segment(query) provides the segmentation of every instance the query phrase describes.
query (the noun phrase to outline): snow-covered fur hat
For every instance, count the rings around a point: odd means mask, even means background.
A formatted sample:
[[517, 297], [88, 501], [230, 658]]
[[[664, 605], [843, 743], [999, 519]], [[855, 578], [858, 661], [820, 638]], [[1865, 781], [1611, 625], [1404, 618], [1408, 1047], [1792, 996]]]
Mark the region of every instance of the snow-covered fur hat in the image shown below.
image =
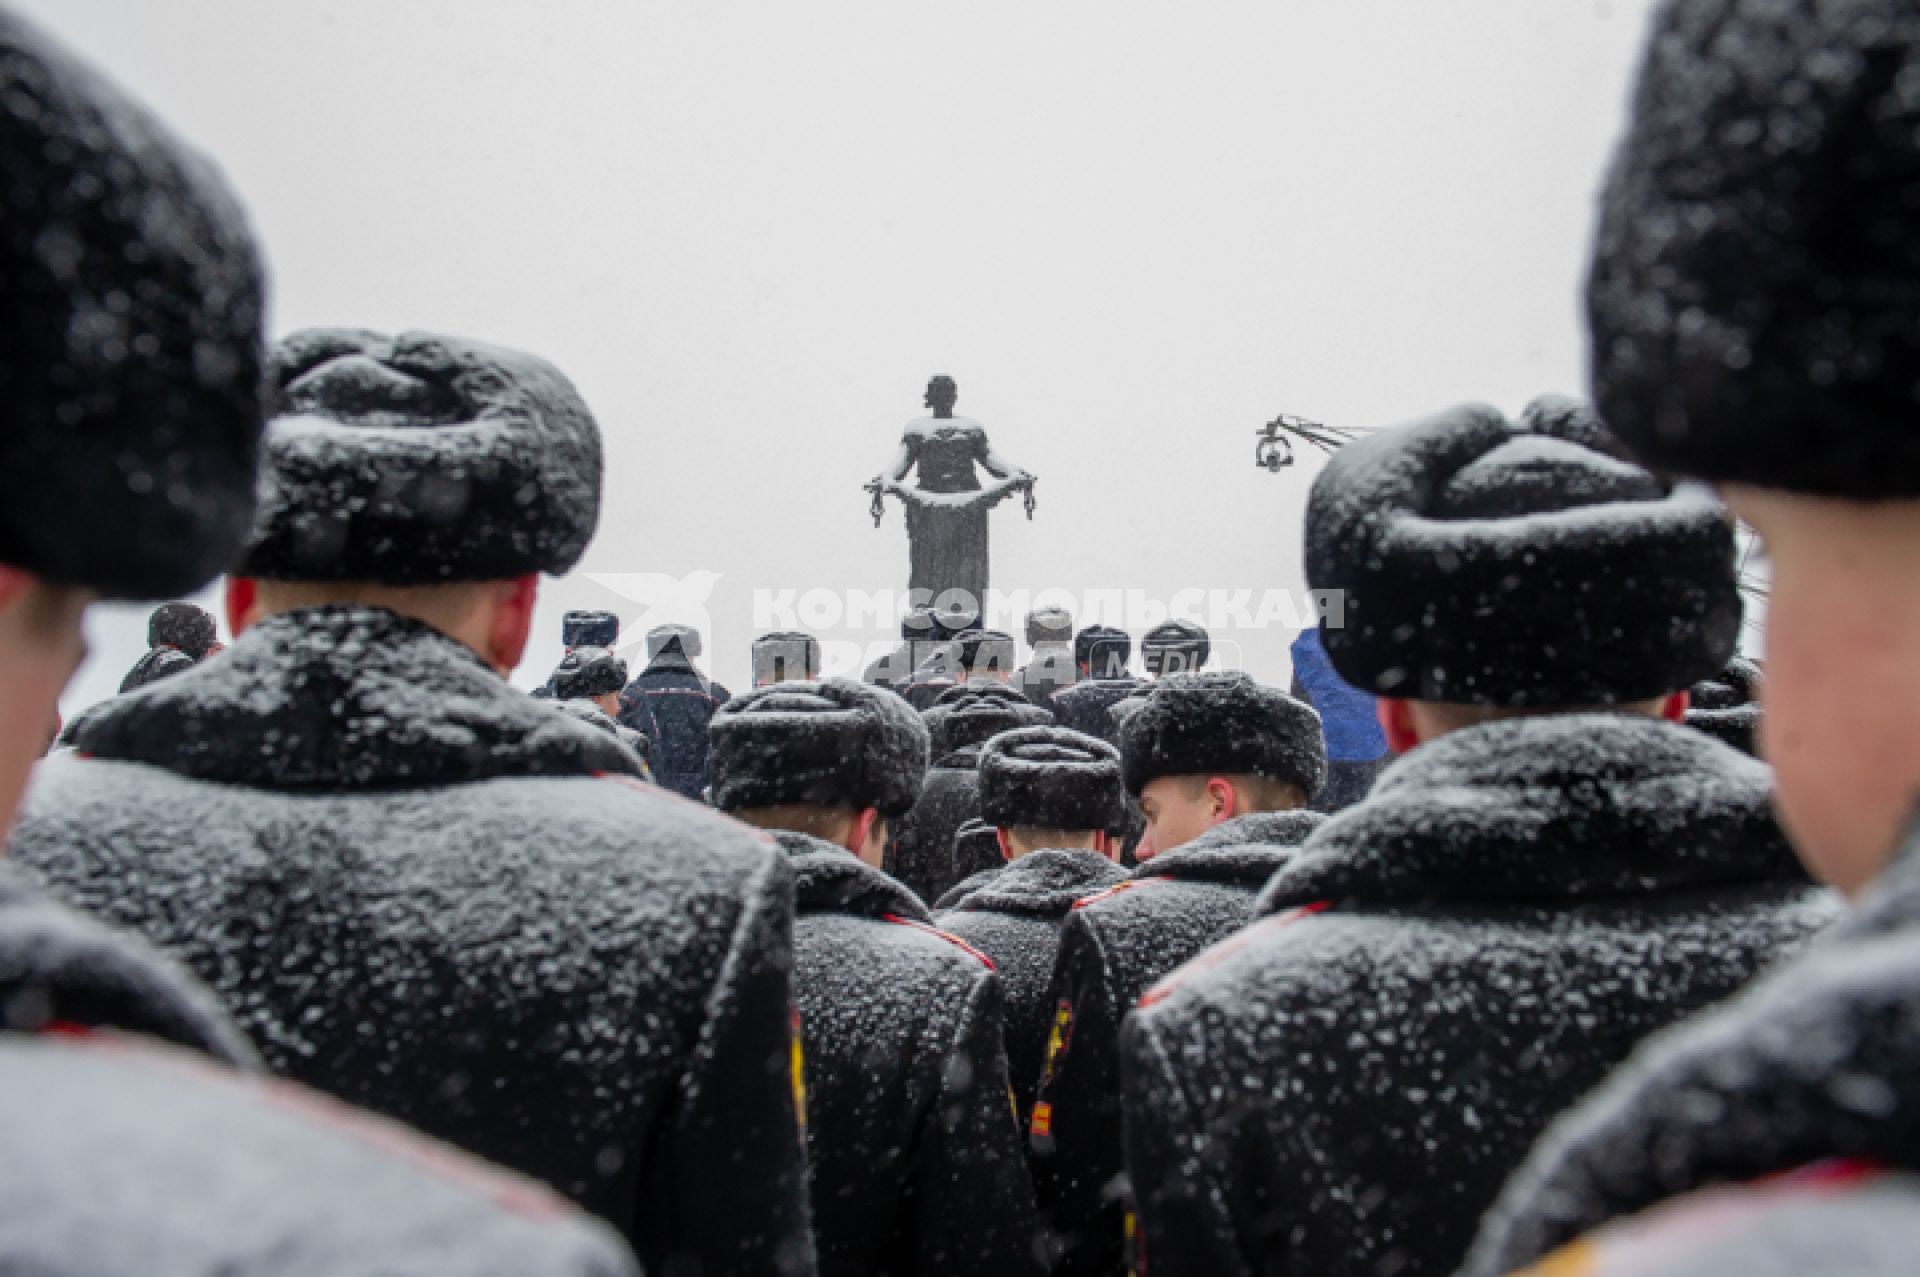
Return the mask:
[[989, 629], [970, 629], [956, 636], [959, 663], [966, 671], [989, 670], [1011, 675], [1016, 663], [1016, 645], [1012, 636], [1003, 632]]
[[718, 710], [710, 722], [714, 804], [723, 811], [790, 804], [875, 807], [890, 820], [904, 815], [918, 798], [929, 760], [929, 735], [918, 714], [899, 696], [884, 690], [837, 677], [812, 684], [783, 683], [739, 696]]
[[84, 586], [109, 597], [151, 599], [193, 591], [228, 566], [251, 521], [261, 425], [263, 279], [257, 252], [238, 206], [216, 169], [122, 91], [26, 21], [0, 11], [0, 153], [10, 194], [0, 232], [0, 285], [7, 317], [0, 358], [8, 424], [0, 432], [0, 561], [61, 585]]
[[1075, 831], [1114, 831], [1125, 825], [1128, 815], [1119, 753], [1104, 741], [1058, 726], [1033, 726], [997, 735], [983, 746], [977, 768], [981, 819], [997, 828], [1023, 827]]
[[751, 650], [754, 677], [756, 684], [810, 679], [819, 673], [822, 654], [819, 642], [814, 636], [800, 631], [773, 631], [754, 639]]
[[1193, 673], [1204, 665], [1211, 653], [1210, 636], [1202, 626], [1181, 620], [1171, 620], [1150, 630], [1141, 640], [1142, 665], [1148, 673], [1157, 676], [1169, 673]]
[[619, 618], [611, 612], [592, 610], [570, 610], [563, 615], [562, 628], [562, 645], [568, 648], [585, 647], [612, 648], [618, 640]]
[[1003, 732], [1053, 723], [1053, 713], [1029, 701], [1022, 693], [1007, 685], [987, 680], [975, 680], [943, 691], [924, 715], [932, 740], [934, 758], [965, 747], [982, 743]]
[[1118, 733], [1128, 791], [1137, 797], [1149, 782], [1164, 776], [1257, 775], [1297, 785], [1311, 798], [1325, 781], [1327, 764], [1321, 721], [1313, 708], [1280, 690], [1264, 686], [1242, 672], [1170, 675], [1153, 685], [1139, 709], [1127, 716]]
[[1583, 404], [1545, 397], [1529, 407], [1517, 425], [1485, 405], [1468, 405], [1349, 444], [1334, 455], [1313, 486], [1306, 518], [1306, 572], [1311, 589], [1343, 592], [1344, 610], [1330, 609], [1320, 624], [1326, 653], [1343, 680], [1367, 692], [1397, 698], [1510, 707], [1585, 707], [1647, 699], [1682, 689], [1720, 669], [1734, 650], [1741, 616], [1731, 524], [1711, 494], [1693, 485], [1672, 489], [1630, 460]]
[[1920, 498], [1920, 237], [1914, 234], [1913, 192], [1920, 187], [1920, 12], [1909, 0], [1861, 0], [1817, 9], [1726, 0], [1670, 0], [1655, 19], [1629, 123], [1606, 182], [1587, 295], [1595, 395], [1603, 416], [1649, 464], [1704, 478], [1854, 499]]
[[569, 651], [558, 665], [551, 680], [554, 696], [561, 701], [620, 692], [627, 684], [628, 671], [625, 661], [602, 647], [584, 646]]
[[646, 636], [645, 647], [649, 661], [672, 649], [688, 659], [700, 656], [703, 651], [703, 641], [697, 629], [684, 624], [670, 623], [653, 628]]
[[1073, 619], [1071, 613], [1061, 607], [1046, 607], [1036, 609], [1028, 614], [1025, 625], [1026, 640], [1031, 645], [1037, 647], [1043, 644], [1070, 644], [1073, 638]]
[[240, 572], [246, 576], [299, 581], [360, 581], [407, 586], [501, 580], [536, 572], [562, 574], [576, 564], [598, 524], [602, 467], [600, 433], [583, 400], [560, 371], [535, 356], [459, 338], [417, 332], [388, 336], [360, 330], [316, 329], [297, 333], [277, 345], [272, 358], [273, 419], [268, 427], [260, 509]]
[[1760, 698], [1763, 675], [1759, 665], [1744, 657], [1735, 656], [1720, 673], [1697, 683], [1691, 688], [1691, 703], [1685, 718], [1686, 724], [1704, 732], [1750, 755], [1758, 756], [1757, 734], [1761, 716]]
[[196, 662], [204, 658], [217, 637], [216, 624], [211, 614], [191, 602], [176, 601], [163, 604], [150, 614], [148, 629], [149, 648], [173, 648], [183, 653]]
[[1091, 625], [1076, 633], [1073, 643], [1076, 664], [1090, 667], [1092, 679], [1107, 679], [1125, 677], [1125, 667], [1132, 654], [1132, 639], [1124, 630], [1104, 625]]

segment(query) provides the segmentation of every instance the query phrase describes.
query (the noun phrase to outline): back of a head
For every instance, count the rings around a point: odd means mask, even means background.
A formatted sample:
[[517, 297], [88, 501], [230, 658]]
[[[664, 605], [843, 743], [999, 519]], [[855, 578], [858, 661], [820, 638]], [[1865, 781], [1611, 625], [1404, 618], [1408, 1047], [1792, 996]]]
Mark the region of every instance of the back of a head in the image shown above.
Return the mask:
[[1076, 663], [1088, 669], [1091, 679], [1123, 678], [1132, 653], [1132, 639], [1123, 630], [1103, 625], [1093, 625], [1083, 629], [1074, 637], [1074, 650]]
[[1343, 680], [1378, 696], [1506, 709], [1619, 705], [1663, 697], [1719, 670], [1734, 650], [1741, 618], [1731, 525], [1712, 495], [1692, 487], [1671, 488], [1625, 457], [1624, 450], [1581, 403], [1544, 397], [1514, 424], [1489, 407], [1470, 405], [1361, 440], [1337, 452], [1314, 484], [1307, 512], [1306, 560], [1309, 588], [1341, 592], [1345, 611], [1320, 623], [1325, 652]]
[[703, 641], [697, 629], [683, 624], [666, 624], [654, 628], [646, 635], [645, 644], [648, 659], [652, 660], [663, 656], [684, 658], [690, 660], [701, 655], [703, 651]]
[[1605, 182], [1586, 298], [1595, 399], [1603, 416], [1649, 465], [1700, 478], [1844, 499], [1920, 499], [1920, 325], [1920, 238], [1913, 235], [1913, 192], [1920, 187], [1920, 102], [1910, 88], [1920, 69], [1920, 11], [1905, 0], [1867, 0], [1810, 10], [1725, 0], [1683, 0], [1658, 9], [1634, 95], [1631, 118]]
[[812, 684], [779, 684], [738, 696], [715, 712], [710, 724], [714, 805], [723, 811], [788, 806], [875, 808], [890, 821], [906, 814], [919, 795], [929, 758], [929, 735], [919, 716], [903, 699], [888, 691], [843, 679], [828, 679]]
[[1148, 674], [1157, 677], [1173, 674], [1197, 672], [1211, 656], [1210, 636], [1204, 628], [1191, 622], [1172, 620], [1152, 629], [1141, 641], [1142, 664]]
[[1320, 718], [1312, 707], [1278, 689], [1266, 687], [1242, 672], [1170, 675], [1153, 684], [1119, 724], [1118, 742], [1124, 763], [1126, 788], [1137, 797], [1150, 782], [1163, 777], [1255, 777], [1299, 788], [1302, 801], [1311, 799], [1327, 779], [1327, 759]]
[[821, 665], [821, 648], [817, 638], [802, 632], [776, 631], [764, 635], [754, 640], [751, 653], [755, 686], [762, 686], [791, 681], [808, 681], [818, 677]]
[[1025, 634], [1028, 645], [1036, 648], [1051, 645], [1070, 645], [1074, 639], [1073, 616], [1065, 608], [1050, 607], [1037, 609], [1027, 615]]
[[0, 11], [0, 145], [11, 193], [0, 241], [0, 281], [7, 299], [7, 337], [0, 355], [10, 423], [0, 434], [0, 560], [55, 585], [82, 587], [108, 597], [155, 599], [191, 592], [230, 564], [252, 514], [261, 424], [264, 290], [260, 260], [236, 201], [214, 167], [114, 85], [19, 17]]
[[1103, 741], [1062, 727], [1049, 725], [1023, 728], [997, 735], [982, 747], [978, 767], [981, 820], [997, 828], [1113, 832], [1124, 829], [1129, 817], [1119, 752]]
[[270, 580], [411, 587], [503, 581], [538, 572], [559, 575], [577, 563], [597, 525], [602, 469], [600, 433], [585, 404], [561, 372], [535, 356], [465, 339], [418, 332], [389, 336], [360, 330], [318, 329], [295, 333], [276, 346], [271, 363], [274, 417], [268, 428], [261, 505], [239, 575]]
[[217, 638], [216, 624], [211, 614], [191, 603], [176, 601], [163, 604], [149, 616], [148, 643], [150, 648], [168, 648], [176, 650], [196, 662], [204, 658]]

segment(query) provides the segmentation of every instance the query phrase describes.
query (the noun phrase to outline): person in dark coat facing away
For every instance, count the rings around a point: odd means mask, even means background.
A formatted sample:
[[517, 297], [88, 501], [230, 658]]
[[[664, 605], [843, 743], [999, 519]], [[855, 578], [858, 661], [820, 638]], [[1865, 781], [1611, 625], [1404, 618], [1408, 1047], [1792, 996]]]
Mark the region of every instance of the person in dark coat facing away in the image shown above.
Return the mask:
[[961, 879], [1002, 863], [996, 841], [989, 864], [958, 856], [953, 838], [962, 824], [980, 815], [977, 766], [981, 749], [990, 738], [1017, 728], [1047, 724], [1052, 716], [1002, 684], [983, 682], [963, 685], [946, 691], [923, 716], [930, 733], [933, 762], [917, 802], [898, 823], [888, 845], [885, 869], [924, 901], [935, 901]]
[[1112, 885], [1126, 875], [1114, 861], [1118, 846], [1114, 833], [1127, 818], [1119, 755], [1106, 743], [1059, 727], [1037, 726], [996, 735], [982, 746], [978, 771], [981, 819], [994, 826], [1005, 865], [936, 915], [941, 925], [992, 957], [1007, 987], [1007, 1053], [1017, 1107], [1022, 1119], [1031, 1111], [1050, 1018], [1045, 998], [1063, 924], [1077, 900]]
[[1051, 711], [1052, 695], [1076, 682], [1078, 674], [1073, 648], [1074, 629], [1072, 614], [1064, 608], [1039, 608], [1027, 615], [1025, 632], [1027, 641], [1033, 650], [1031, 660], [1014, 672], [1008, 683], [1037, 705]]
[[705, 677], [692, 661], [702, 653], [702, 641], [698, 631], [683, 625], [661, 625], [646, 636], [647, 665], [621, 695], [620, 721], [653, 741], [656, 782], [686, 797], [700, 801], [710, 781], [708, 726], [714, 711], [732, 696], [724, 686]]
[[[226, 598], [236, 642], [219, 660], [89, 712], [77, 725], [78, 752], [46, 763], [11, 850], [65, 898], [140, 931], [216, 987], [275, 1070], [534, 1176], [620, 1228], [651, 1272], [811, 1272], [801, 1140], [789, 1078], [791, 865], [733, 821], [638, 785], [639, 760], [613, 737], [524, 696], [504, 679], [522, 653], [541, 572], [565, 572], [581, 555], [598, 519], [600, 435], [585, 405], [559, 371], [533, 356], [443, 336], [315, 329], [274, 349], [261, 504]], [[443, 493], [456, 481], [465, 498], [451, 515]]]
[[1832, 900], [1808, 881], [1772, 818], [1767, 768], [1681, 724], [1688, 685], [1725, 665], [1741, 621], [1729, 522], [1709, 493], [1669, 487], [1629, 461], [1583, 404], [1545, 398], [1513, 424], [1490, 408], [1469, 405], [1343, 448], [1321, 473], [1308, 500], [1306, 558], [1310, 588], [1345, 591], [1344, 628], [1322, 627], [1327, 652], [1345, 679], [1380, 696], [1389, 742], [1402, 755], [1365, 800], [1322, 825], [1266, 885], [1253, 923], [1149, 989], [1123, 1031], [1122, 1070], [1127, 1168], [1154, 1273], [1449, 1273], [1463, 1256], [1476, 1219], [1549, 1119], [1596, 1083], [1645, 1036], [1733, 992], [1832, 918]]
[[1031, 1192], [1009, 1106], [1002, 1036], [1002, 988], [991, 962], [959, 940], [937, 931], [921, 901], [879, 869], [887, 826], [912, 807], [926, 768], [930, 742], [920, 718], [892, 692], [840, 679], [759, 689], [727, 705], [714, 718], [715, 802], [724, 811], [774, 834], [796, 869], [795, 998], [801, 1028], [815, 1229], [822, 1275], [1038, 1273]]
[[1095, 625], [1085, 628], [1075, 637], [1074, 646], [1079, 678], [1073, 686], [1054, 693], [1053, 709], [1059, 725], [1114, 743], [1117, 730], [1109, 712], [1114, 704], [1144, 689], [1145, 684], [1125, 672], [1132, 653], [1132, 640], [1124, 631], [1111, 627]]
[[1140, 848], [1142, 862], [1125, 883], [1078, 903], [1067, 920], [1046, 999], [1053, 1023], [1030, 1127], [1030, 1157], [1043, 1221], [1059, 1251], [1055, 1273], [1106, 1275], [1124, 1267], [1126, 1218], [1121, 1137], [1119, 1063], [1121, 1022], [1149, 985], [1249, 920], [1256, 894], [1321, 821], [1304, 808], [1327, 774], [1320, 720], [1310, 707], [1241, 673], [1174, 675], [1153, 684], [1120, 726], [1125, 785], [1147, 807], [1153, 822]]
[[[569, 610], [562, 615], [563, 664], [567, 655], [580, 648], [588, 647], [612, 650], [618, 642], [619, 622], [616, 614], [595, 610]], [[554, 680], [551, 675], [546, 683], [529, 693], [537, 699], [550, 699], [555, 696]]]
[[121, 693], [129, 692], [190, 668], [208, 655], [217, 643], [217, 629], [212, 616], [191, 602], [173, 601], [161, 605], [150, 615], [148, 631], [149, 649], [131, 668], [119, 687]]
[[[231, 560], [249, 522], [261, 425], [262, 270], [242, 217], [219, 174], [114, 85], [25, 22], [0, 12], [0, 155], [17, 186], [0, 234], [0, 284], [9, 300], [0, 358], [11, 414], [0, 440], [0, 833], [10, 825], [60, 692], [79, 659], [84, 610], [95, 597], [148, 601], [200, 588]], [[0, 1271], [62, 1277], [134, 1272], [164, 1277], [297, 1271], [312, 1277], [623, 1276], [635, 1271], [615, 1238], [534, 1185], [262, 1074], [259, 1056], [203, 984], [140, 940], [48, 899], [11, 860], [0, 863]], [[132, 341], [105, 358], [117, 338], [97, 328], [98, 299], [112, 295]]]
[[[1735, 513], [1765, 540], [1771, 564], [1761, 746], [1776, 775], [1776, 807], [1808, 869], [1848, 897], [1849, 912], [1800, 957], [1724, 1006], [1649, 1043], [1601, 1089], [1555, 1123], [1488, 1214], [1465, 1272], [1504, 1273], [1539, 1261], [1567, 1271], [1597, 1244], [1582, 1236], [1603, 1224], [1712, 1187], [1764, 1200], [1768, 1186], [1866, 1164], [1909, 1184], [1920, 1163], [1920, 832], [1914, 801], [1920, 782], [1920, 596], [1920, 445], [1912, 413], [1920, 353], [1913, 324], [1920, 246], [1906, 231], [1920, 153], [1911, 88], [1920, 74], [1920, 14], [1909, 4], [1872, 0], [1829, 12], [1708, 0], [1658, 9], [1624, 137], [1605, 185], [1586, 300], [1596, 401], [1650, 466], [1717, 485]], [[1842, 1214], [1777, 1257], [1803, 1257], [1802, 1271], [1843, 1273], [1860, 1222]]]
[[570, 649], [547, 682], [555, 708], [616, 737], [639, 757], [642, 779], [653, 782], [650, 739], [617, 720], [619, 697], [627, 682], [627, 664], [602, 646], [578, 646]]

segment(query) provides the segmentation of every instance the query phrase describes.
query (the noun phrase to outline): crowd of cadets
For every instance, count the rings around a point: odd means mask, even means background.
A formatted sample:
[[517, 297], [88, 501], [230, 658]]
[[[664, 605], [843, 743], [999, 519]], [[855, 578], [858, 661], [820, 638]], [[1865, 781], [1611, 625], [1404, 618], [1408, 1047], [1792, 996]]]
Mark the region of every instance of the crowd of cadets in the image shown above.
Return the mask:
[[[1594, 404], [1543, 397], [1516, 418], [1466, 405], [1343, 448], [1314, 482], [1304, 527], [1307, 584], [1345, 596], [1344, 619], [1295, 642], [1295, 695], [1214, 669], [1205, 632], [1174, 622], [1145, 637], [1139, 678], [1127, 634], [1038, 611], [1019, 644], [965, 616], [919, 611], [864, 679], [820, 678], [818, 643], [789, 632], [756, 643], [753, 690], [735, 698], [701, 674], [692, 630], [659, 629], [630, 679], [611, 614], [569, 614], [563, 662], [534, 697], [512, 690], [541, 576], [573, 567], [598, 523], [602, 437], [567, 378], [539, 357], [450, 336], [311, 329], [266, 348], [255, 247], [218, 174], [104, 78], [20, 20], [0, 13], [0, 143], [14, 191], [0, 229], [9, 418], [0, 449], [0, 812], [13, 818], [0, 909], [0, 1271], [45, 1274], [1115, 1274], [1661, 1274], [1909, 1271], [1920, 1231], [1920, 861], [1907, 828], [1920, 777], [1920, 234], [1920, 14], [1887, 0], [1801, 11], [1739, 0], [1679, 0], [1660, 9], [1627, 135], [1607, 183], [1590, 287]], [[167, 599], [222, 574], [233, 647], [215, 657], [212, 617], [168, 604], [126, 692], [80, 715], [40, 759], [92, 598]], [[1723, 499], [1772, 551], [1764, 722]]]

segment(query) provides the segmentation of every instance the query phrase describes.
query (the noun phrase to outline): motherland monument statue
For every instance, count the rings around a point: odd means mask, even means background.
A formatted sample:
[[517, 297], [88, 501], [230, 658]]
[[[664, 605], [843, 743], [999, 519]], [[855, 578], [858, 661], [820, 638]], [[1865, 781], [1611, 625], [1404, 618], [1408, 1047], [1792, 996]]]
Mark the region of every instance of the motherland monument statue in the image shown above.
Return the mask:
[[[985, 602], [989, 579], [988, 511], [1015, 492], [1024, 493], [1027, 516], [1033, 516], [1035, 476], [995, 453], [980, 422], [953, 414], [958, 389], [952, 377], [936, 376], [928, 384], [924, 403], [932, 415], [910, 421], [904, 429], [898, 453], [888, 468], [865, 486], [872, 495], [871, 512], [878, 527], [885, 511], [884, 496], [895, 496], [905, 508], [910, 550], [909, 591], [926, 591], [925, 599], [957, 603], [953, 590], [967, 594], [967, 609], [978, 615]], [[904, 482], [917, 465], [919, 482], [912, 487]], [[975, 464], [994, 481], [983, 488]]]

